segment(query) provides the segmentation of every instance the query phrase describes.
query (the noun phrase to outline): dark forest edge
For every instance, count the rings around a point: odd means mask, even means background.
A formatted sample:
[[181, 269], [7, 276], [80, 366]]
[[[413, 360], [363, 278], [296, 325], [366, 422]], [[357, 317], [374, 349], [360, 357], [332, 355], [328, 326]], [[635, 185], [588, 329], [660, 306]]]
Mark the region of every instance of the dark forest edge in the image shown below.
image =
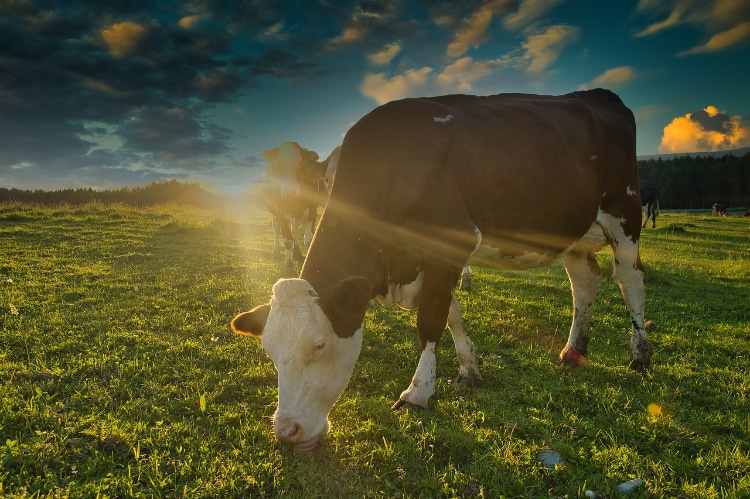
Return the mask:
[[[750, 152], [741, 156], [728, 154], [721, 156], [680, 156], [668, 159], [650, 159], [638, 161], [640, 185], [655, 187], [660, 191], [660, 209], [710, 210], [713, 203], [723, 203], [729, 210], [750, 207]], [[172, 180], [165, 182], [153, 182], [145, 186], [125, 187], [114, 190], [97, 190], [89, 188], [65, 189], [51, 191], [39, 190], [24, 190], [0, 187], [0, 202], [36, 203], [42, 205], [55, 205], [64, 204], [78, 206], [94, 202], [123, 204], [134, 206], [144, 206], [167, 203], [191, 205], [201, 208], [211, 208], [240, 203], [253, 203], [258, 201], [253, 192], [257, 185], [248, 185], [248, 190], [238, 194], [229, 194], [210, 190], [199, 184]]]
[[668, 159], [651, 159], [638, 161], [640, 187], [650, 186], [657, 188], [660, 193], [659, 203], [661, 209], [680, 210], [710, 210], [714, 203], [724, 204], [728, 210], [746, 208], [750, 205], [750, 152], [740, 156], [729, 154], [718, 156], [680, 156]]

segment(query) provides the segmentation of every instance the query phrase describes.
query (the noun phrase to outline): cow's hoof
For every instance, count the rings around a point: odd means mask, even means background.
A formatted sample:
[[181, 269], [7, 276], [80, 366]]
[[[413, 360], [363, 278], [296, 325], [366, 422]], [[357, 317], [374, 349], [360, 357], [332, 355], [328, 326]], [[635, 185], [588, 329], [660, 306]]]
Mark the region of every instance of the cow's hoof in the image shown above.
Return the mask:
[[474, 388], [481, 386], [482, 382], [482, 378], [478, 376], [467, 376], [459, 375], [453, 382], [458, 385], [467, 387]]
[[560, 362], [565, 365], [575, 367], [588, 364], [588, 360], [584, 354], [582, 354], [571, 348], [566, 348], [560, 355]]
[[630, 361], [629, 368], [643, 375], [647, 374], [650, 370], [650, 361], [645, 360], [634, 359]]
[[391, 410], [409, 409], [420, 410], [426, 409], [426, 407], [411, 403], [400, 398], [397, 402], [392, 405]]

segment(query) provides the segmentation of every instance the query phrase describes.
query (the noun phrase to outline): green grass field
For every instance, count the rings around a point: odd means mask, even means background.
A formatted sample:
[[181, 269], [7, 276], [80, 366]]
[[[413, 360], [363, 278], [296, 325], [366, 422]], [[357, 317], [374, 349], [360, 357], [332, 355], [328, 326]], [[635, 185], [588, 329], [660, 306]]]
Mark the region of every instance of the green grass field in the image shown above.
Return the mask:
[[[437, 397], [426, 411], [390, 411], [390, 406], [410, 381], [419, 358], [414, 313], [375, 304], [367, 314], [362, 354], [349, 385], [331, 412], [332, 431], [314, 453], [300, 456], [274, 439], [271, 419], [276, 403], [276, 374], [257, 340], [233, 335], [228, 325], [234, 314], [266, 301], [283, 265], [271, 257], [272, 234], [269, 217], [257, 207], [210, 211], [168, 206], [140, 209], [96, 204], [75, 208], [4, 204], [0, 214], [0, 497], [539, 497], [617, 497], [616, 485], [636, 477], [644, 482], [629, 497], [738, 498], [750, 496], [750, 219], [663, 213], [656, 229], [644, 229], [641, 255], [648, 272], [646, 315], [654, 349], [653, 372], [645, 378], [626, 369], [629, 319], [617, 285], [611, 280], [611, 258], [606, 250], [599, 258], [604, 273], [592, 323], [589, 365], [572, 369], [556, 363], [567, 336], [571, 312], [569, 285], [561, 264], [528, 272], [498, 272], [473, 269], [474, 292], [456, 292], [464, 310], [464, 321], [482, 360], [483, 387], [470, 389], [451, 384], [458, 367], [449, 333], [445, 335], [439, 357]], [[536, 458], [541, 449], [553, 449], [563, 457], [560, 465], [549, 469]]]

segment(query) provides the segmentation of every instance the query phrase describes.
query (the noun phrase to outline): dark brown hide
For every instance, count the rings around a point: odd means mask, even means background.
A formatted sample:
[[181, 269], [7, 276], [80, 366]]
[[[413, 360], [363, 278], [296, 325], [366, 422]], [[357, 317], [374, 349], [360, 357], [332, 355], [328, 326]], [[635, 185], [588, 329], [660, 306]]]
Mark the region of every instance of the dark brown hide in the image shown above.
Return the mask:
[[[632, 113], [613, 92], [599, 89], [558, 96], [507, 94], [484, 97], [456, 95], [395, 101], [373, 110], [350, 129], [344, 140], [331, 195], [300, 275], [314, 286], [323, 303], [334, 301], [333, 291], [340, 280], [353, 276], [365, 276], [373, 285], [372, 297], [383, 294], [390, 283], [405, 284], [412, 281], [418, 270], [425, 273], [417, 321], [421, 343], [438, 342], [444, 330], [453, 287], [477, 245], [477, 230], [482, 233], [482, 243], [498, 250], [497, 257], [471, 265], [514, 269], [514, 258], [533, 253], [551, 258], [560, 256], [588, 232], [600, 211], [617, 220], [624, 236], [637, 243], [641, 227], [635, 147], [635, 123]], [[647, 367], [651, 348], [646, 344], [635, 368]], [[339, 336], [350, 336], [355, 319], [346, 330], [335, 330]], [[642, 271], [639, 259], [633, 265]]]

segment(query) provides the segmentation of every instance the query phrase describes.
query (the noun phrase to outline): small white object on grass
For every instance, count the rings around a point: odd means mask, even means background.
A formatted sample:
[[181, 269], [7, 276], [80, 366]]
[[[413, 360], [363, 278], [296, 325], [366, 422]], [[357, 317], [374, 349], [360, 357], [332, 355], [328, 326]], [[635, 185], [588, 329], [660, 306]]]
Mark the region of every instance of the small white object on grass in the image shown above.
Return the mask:
[[545, 466], [550, 469], [554, 469], [559, 466], [564, 466], [565, 463], [560, 453], [554, 450], [550, 449], [543, 449], [538, 452], [537, 457], [540, 462]]
[[618, 492], [622, 494], [628, 494], [638, 487], [644, 484], [642, 480], [638, 478], [630, 480], [621, 484], [617, 487]]

